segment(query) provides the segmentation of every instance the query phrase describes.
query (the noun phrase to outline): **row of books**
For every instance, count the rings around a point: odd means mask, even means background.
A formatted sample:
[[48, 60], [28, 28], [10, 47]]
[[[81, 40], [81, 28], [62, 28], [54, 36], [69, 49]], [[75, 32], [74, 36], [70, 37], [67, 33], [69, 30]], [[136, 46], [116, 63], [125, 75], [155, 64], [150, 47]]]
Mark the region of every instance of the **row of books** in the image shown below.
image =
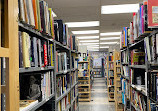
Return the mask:
[[59, 97], [66, 92], [69, 87], [70, 89], [70, 75], [68, 74], [60, 76], [58, 76], [56, 78], [56, 88], [57, 94], [56, 92], [56, 97]]
[[137, 49], [133, 49], [130, 54], [130, 65], [144, 65], [145, 63], [145, 55], [144, 51]]
[[121, 62], [124, 63], [128, 63], [129, 59], [128, 55], [128, 51], [125, 51], [121, 52]]
[[42, 33], [47, 34], [57, 41], [58, 41], [63, 44], [68, 46], [72, 50], [76, 50], [78, 49], [77, 44], [77, 40], [76, 40], [74, 35], [70, 36], [68, 32], [68, 26], [65, 24], [64, 24], [62, 20], [54, 20], [53, 16], [53, 12], [52, 8], [48, 8], [48, 4], [43, 0], [19, 0], [19, 20], [29, 25], [37, 30]]
[[64, 71], [68, 71], [66, 70], [70, 69], [70, 63], [69, 65], [70, 61], [69, 63], [70, 58], [68, 56], [66, 52], [59, 52], [59, 54], [56, 50], [56, 70], [57, 72]]
[[78, 69], [78, 59], [75, 58], [75, 56], [71, 56], [72, 60], [72, 68], [76, 69], [77, 67]]
[[77, 107], [78, 109], [78, 102], [79, 104], [78, 99], [78, 97], [76, 101], [75, 100], [72, 107], [72, 111], [78, 111]]
[[83, 64], [78, 64], [78, 68], [79, 70], [82, 69], [88, 69], [88, 63], [81, 63]]
[[109, 79], [109, 85], [114, 85], [114, 79]]
[[65, 111], [67, 107], [71, 104], [71, 96], [69, 92], [68, 95], [67, 95], [61, 100], [57, 103], [58, 107], [57, 106], [57, 111]]
[[78, 76], [80, 77], [89, 76], [88, 72], [82, 69], [81, 71], [81, 68], [78, 72]]
[[148, 103], [150, 111], [157, 111], [158, 109], [158, 105], [155, 103], [149, 100]]
[[122, 103], [125, 105], [127, 103], [126, 98], [128, 98], [129, 100], [130, 96], [130, 92], [129, 83], [127, 80], [123, 79], [121, 80], [122, 84]]
[[129, 67], [127, 66], [123, 66], [123, 74], [124, 76], [129, 77], [130, 76], [129, 73]]
[[48, 41], [42, 40], [35, 37], [31, 37], [28, 33], [24, 32], [20, 32], [19, 30], [19, 67], [22, 68], [35, 67], [39, 67], [54, 66], [54, 60], [53, 56], [54, 58], [53, 49], [53, 44]]
[[112, 77], [111, 76], [113, 77], [114, 75], [114, 71], [108, 71], [109, 73], [108, 72], [108, 77]]
[[109, 63], [109, 69], [113, 69], [112, 70], [114, 69], [114, 64], [113, 63]]
[[156, 101], [158, 101], [158, 73], [153, 71], [154, 72], [149, 73], [151, 74], [149, 80], [149, 97]]
[[93, 74], [101, 74], [101, 72], [93, 72]]
[[146, 97], [142, 95], [138, 92], [133, 89], [132, 89], [131, 93], [132, 91], [131, 97], [131, 101], [134, 106], [134, 108], [138, 110], [139, 109], [141, 111], [146, 111], [147, 104], [145, 98]]
[[113, 56], [109, 56], [109, 61], [113, 61], [114, 57], [113, 59]]
[[77, 71], [73, 71], [75, 72], [71, 72], [71, 85], [75, 84], [77, 81], [77, 76], [78, 78], [77, 73], [78, 75]]
[[158, 44], [157, 46], [158, 42], [158, 34], [153, 34], [152, 36], [148, 37], [147, 36], [144, 40], [145, 54], [145, 60], [150, 62], [151, 63], [157, 63], [158, 61], [157, 54], [158, 56]]
[[116, 67], [116, 73], [120, 73], [121, 72], [121, 68], [120, 67]]
[[[20, 100], [37, 100], [41, 101], [45, 99], [46, 99], [52, 95], [50, 94], [54, 94], [54, 82], [53, 71], [49, 71], [44, 73], [39, 73], [32, 75], [24, 75], [20, 76]], [[24, 85], [27, 83], [29, 85]]]
[[50, 35], [54, 38], [54, 25], [53, 10], [50, 8], [48, 8], [48, 4], [43, 0], [19, 0], [19, 17], [20, 21], [24, 22], [34, 27], [38, 30]]
[[145, 33], [149, 33], [153, 30], [152, 29], [148, 27], [148, 19], [149, 13], [148, 15], [147, 5], [148, 5], [146, 1], [144, 2], [139, 4], [140, 7], [139, 8], [138, 12], [134, 12], [133, 15], [133, 20], [134, 21], [130, 22], [130, 27], [124, 27], [121, 34], [120, 46], [121, 48], [126, 47], [127, 47], [128, 44], [131, 44], [135, 42], [139, 36], [140, 36]]
[[72, 100], [76, 99], [74, 98], [77, 97], [78, 91], [78, 86], [75, 86], [71, 91], [71, 100]]

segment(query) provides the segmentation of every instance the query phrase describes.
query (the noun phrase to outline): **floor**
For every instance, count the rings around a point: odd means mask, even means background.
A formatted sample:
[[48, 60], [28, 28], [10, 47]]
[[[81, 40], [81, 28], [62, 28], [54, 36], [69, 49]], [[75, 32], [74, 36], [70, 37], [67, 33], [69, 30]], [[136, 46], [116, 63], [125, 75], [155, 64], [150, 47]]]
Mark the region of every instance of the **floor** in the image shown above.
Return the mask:
[[115, 111], [115, 106], [114, 102], [108, 102], [108, 96], [106, 87], [105, 83], [105, 79], [103, 78], [94, 78], [94, 82], [91, 90], [91, 102], [80, 102], [79, 105], [79, 111]]

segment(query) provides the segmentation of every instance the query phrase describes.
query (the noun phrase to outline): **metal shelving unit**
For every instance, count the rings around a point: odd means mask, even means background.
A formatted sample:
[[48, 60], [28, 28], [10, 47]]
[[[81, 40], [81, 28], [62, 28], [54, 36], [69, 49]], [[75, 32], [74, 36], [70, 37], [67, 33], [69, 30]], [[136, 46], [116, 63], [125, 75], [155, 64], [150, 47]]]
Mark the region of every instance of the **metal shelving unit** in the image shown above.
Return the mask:
[[[71, 72], [79, 71], [75, 68], [72, 68], [72, 64], [71, 64], [72, 62], [71, 57], [73, 54], [77, 56], [78, 52], [74, 50], [72, 50], [66, 46], [65, 46], [59, 42], [56, 41], [52, 39], [52, 37], [46, 34], [41, 33], [40, 31], [36, 30], [32, 27], [24, 23], [20, 22], [19, 23], [19, 31], [23, 31], [29, 33], [31, 35], [36, 37], [40, 39], [43, 39], [50, 42], [51, 43], [53, 43], [54, 49], [54, 67], [50, 66], [44, 67], [37, 67], [23, 68], [19, 68], [19, 72], [21, 75], [24, 74], [30, 73], [30, 74], [34, 72], [48, 71], [52, 70], [54, 75], [54, 86], [55, 92], [51, 96], [44, 100], [40, 102], [29, 110], [33, 111], [39, 108], [45, 104], [47, 102], [51, 100], [51, 103], [53, 107], [52, 110], [57, 111], [57, 103], [61, 100], [69, 93], [71, 93], [71, 91], [74, 87], [78, 85], [78, 81], [74, 84], [69, 86], [71, 87], [63, 94], [59, 97], [57, 99], [56, 95], [57, 91], [56, 93], [56, 76], [58, 76], [63, 75], [68, 73], [71, 74]], [[70, 69], [69, 69], [66, 71], [64, 71], [56, 72], [56, 58], [55, 54], [56, 50], [60, 50], [62, 52], [67, 52], [69, 54], [70, 60]], [[70, 101], [73, 101], [69, 104], [71, 105], [66, 106], [66, 111], [68, 111], [70, 108], [71, 110], [72, 111], [72, 108], [71, 108], [74, 101], [76, 101], [78, 98], [78, 93], [77, 96], [72, 100]]]

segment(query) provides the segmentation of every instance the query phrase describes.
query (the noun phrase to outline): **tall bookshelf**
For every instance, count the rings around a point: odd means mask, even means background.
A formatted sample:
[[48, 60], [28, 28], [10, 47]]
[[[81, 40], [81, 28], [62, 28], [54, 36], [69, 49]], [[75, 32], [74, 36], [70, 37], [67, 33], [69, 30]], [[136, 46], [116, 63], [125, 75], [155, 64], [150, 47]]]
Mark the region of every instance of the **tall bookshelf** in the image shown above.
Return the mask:
[[107, 57], [107, 80], [108, 94], [108, 100], [111, 102], [115, 101], [114, 98], [114, 91], [115, 90], [114, 86], [115, 88], [114, 83], [114, 64], [113, 55], [114, 57], [113, 52], [109, 52], [109, 55]]
[[[157, 80], [158, 82], [157, 75], [158, 70], [157, 67], [157, 47], [158, 49], [157, 44], [158, 30], [154, 27], [148, 27], [148, 23], [152, 21], [147, 19], [153, 13], [148, 13], [148, 10], [151, 10], [151, 7], [153, 7], [152, 2], [154, 2], [155, 1], [150, 1], [148, 0], [148, 4], [145, 0], [140, 5], [138, 12], [134, 13], [133, 15], [134, 17], [133, 22], [130, 23], [130, 29], [129, 27], [125, 27], [122, 31], [121, 38], [121, 60], [122, 74], [121, 72], [122, 80], [121, 78], [122, 84], [122, 102], [124, 106], [124, 110], [133, 111], [157, 111], [158, 109], [157, 107], [158, 103], [157, 97], [158, 93], [156, 92], [158, 88], [157, 85]], [[144, 16], [140, 15], [140, 11], [143, 10]], [[136, 20], [138, 20], [138, 24], [134, 24]], [[143, 19], [144, 23], [142, 21]], [[136, 17], [139, 16], [138, 18]], [[140, 23], [142, 22], [143, 24]]]
[[121, 83], [121, 65], [120, 56], [120, 52], [115, 50], [113, 51], [114, 55], [114, 78], [115, 92], [114, 90], [115, 94], [114, 96], [115, 100], [115, 110], [118, 111], [123, 111], [122, 98]]
[[90, 58], [88, 57], [87, 61], [78, 61], [78, 77], [79, 85], [78, 83], [79, 95], [79, 101], [83, 102], [84, 101], [89, 101], [90, 103], [91, 99], [91, 82], [90, 78], [91, 80], [90, 75]]
[[[26, 37], [28, 37], [31, 39], [35, 39], [35, 45], [37, 41], [37, 53], [40, 53], [39, 46], [40, 41], [44, 42], [44, 44], [42, 48], [44, 61], [41, 60], [41, 62], [44, 62], [42, 66], [38, 64], [37, 66], [32, 66], [32, 62], [30, 66], [25, 67], [23, 66], [19, 68], [20, 82], [20, 91], [18, 92], [20, 96], [20, 105], [21, 105], [20, 109], [27, 108], [22, 105], [29, 101], [30, 103], [34, 102], [35, 103], [26, 110], [28, 110], [32, 111], [37, 110], [48, 110], [48, 108], [53, 111], [59, 111], [63, 110], [68, 111], [79, 111], [78, 100], [78, 75], [77, 62], [75, 59], [78, 55], [77, 48], [76, 44], [72, 44], [77, 41], [75, 41], [75, 37], [73, 35], [73, 37], [68, 35], [68, 29], [67, 31], [66, 26], [64, 23], [60, 28], [65, 25], [65, 32], [59, 31], [59, 28], [58, 31], [60, 36], [58, 41], [56, 35], [51, 32], [51, 34], [37, 28], [37, 24], [33, 25], [32, 25], [21, 19], [22, 14], [20, 9], [19, 19], [19, 23], [16, 25], [19, 26], [19, 39], [21, 33], [25, 33], [25, 35], [30, 35]], [[25, 97], [25, 99], [23, 96], [26, 92], [21, 89], [25, 89], [23, 86], [30, 87], [25, 84], [28, 83], [28, 85], [30, 81], [26, 81], [29, 76], [31, 81], [32, 79], [32, 78], [36, 78], [36, 83], [31, 86], [36, 86], [39, 90], [40, 88], [39, 95], [38, 93], [40, 99], [30, 100], [29, 99]], [[31, 51], [35, 51], [35, 47], [32, 45], [32, 41], [28, 43], [28, 45], [31, 49]], [[47, 28], [55, 29], [55, 24], [57, 23], [54, 23], [54, 25]], [[45, 2], [47, 8], [48, 8], [48, 4], [44, 1], [40, 1], [40, 3], [41, 3]], [[61, 20], [55, 20], [54, 22], [61, 22]], [[19, 56], [20, 64], [21, 62], [21, 56]], [[35, 59], [29, 58], [31, 62], [32, 61]], [[35, 54], [31, 52], [29, 52], [30, 56], [31, 54]], [[65, 35], [64, 34], [62, 38], [62, 33], [66, 34]], [[24, 0], [18, 0], [22, 2]], [[66, 39], [62, 41], [61, 39]], [[20, 41], [19, 43], [19, 47], [20, 47]], [[18, 100], [19, 102], [19, 96], [18, 98], [17, 102]], [[52, 17], [50, 16], [49, 20]], [[18, 38], [18, 34], [16, 37]], [[20, 48], [16, 48], [20, 50]], [[19, 50], [19, 54], [21, 53]], [[36, 2], [39, 1], [35, 0]], [[16, 80], [19, 80], [19, 76], [18, 79]], [[49, 11], [51, 10], [50, 8]], [[49, 13], [47, 16], [48, 17]], [[16, 40], [11, 40], [14, 41]], [[19, 62], [14, 62], [17, 63]]]

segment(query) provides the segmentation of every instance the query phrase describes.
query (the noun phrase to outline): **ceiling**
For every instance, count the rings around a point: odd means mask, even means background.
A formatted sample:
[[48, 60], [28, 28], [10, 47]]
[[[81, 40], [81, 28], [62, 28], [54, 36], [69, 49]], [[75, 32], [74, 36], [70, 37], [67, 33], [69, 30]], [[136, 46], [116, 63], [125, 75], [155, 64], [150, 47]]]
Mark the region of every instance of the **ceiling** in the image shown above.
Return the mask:
[[[49, 7], [53, 8], [53, 9], [57, 16], [58, 17], [54, 19], [61, 19], [65, 22], [75, 22], [94, 21], [100, 21], [100, 26], [96, 27], [87, 27], [73, 28], [69, 28], [69, 32], [71, 33], [71, 31], [86, 30], [100, 30], [100, 33], [109, 32], [120, 32], [123, 28], [124, 27], [129, 26], [129, 24], [132, 20], [132, 14], [110, 14], [102, 15], [101, 12], [101, 6], [105, 5], [109, 5], [126, 4], [133, 4], [138, 3], [144, 1], [142, 0], [44, 0], [48, 3]], [[102, 46], [106, 46], [104, 45], [99, 45]], [[94, 35], [98, 35], [100, 34], [96, 34]], [[83, 35], [81, 36], [86, 36], [84, 35]]]

